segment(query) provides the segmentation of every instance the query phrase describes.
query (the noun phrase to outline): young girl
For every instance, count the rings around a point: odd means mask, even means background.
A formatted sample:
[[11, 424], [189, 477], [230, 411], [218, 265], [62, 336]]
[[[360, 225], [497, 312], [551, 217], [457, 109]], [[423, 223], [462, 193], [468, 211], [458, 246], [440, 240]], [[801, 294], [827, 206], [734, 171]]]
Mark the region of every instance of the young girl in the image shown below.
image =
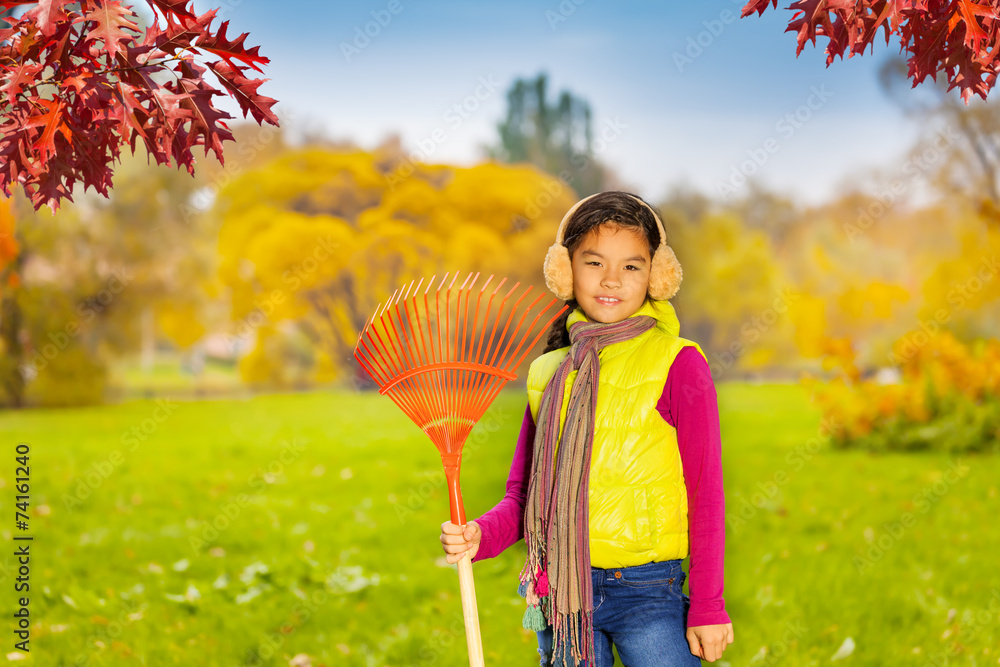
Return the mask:
[[[544, 353], [532, 362], [527, 375], [528, 404], [503, 499], [493, 509], [463, 528], [445, 521], [440, 538], [449, 563], [469, 555], [473, 561], [494, 557], [524, 537], [528, 548], [519, 591], [528, 603], [523, 626], [537, 631], [542, 665], [613, 666], [612, 644], [626, 666], [701, 665], [699, 658], [714, 662], [735, 638], [723, 597], [724, 511], [720, 434], [716, 394], [706, 358], [697, 343], [679, 337], [679, 324], [669, 300], [680, 286], [681, 270], [654, 209], [633, 194], [611, 191], [586, 197], [567, 211], [545, 262], [546, 285], [571, 307], [554, 323]], [[681, 563], [690, 552], [690, 597], [681, 592], [686, 575]]]

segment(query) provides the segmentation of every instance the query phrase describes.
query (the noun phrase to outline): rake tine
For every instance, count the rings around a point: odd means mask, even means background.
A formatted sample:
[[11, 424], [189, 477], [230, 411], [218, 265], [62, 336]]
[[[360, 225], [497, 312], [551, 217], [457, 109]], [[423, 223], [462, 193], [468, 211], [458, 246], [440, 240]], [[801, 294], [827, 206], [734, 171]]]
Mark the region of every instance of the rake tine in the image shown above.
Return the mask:
[[[474, 318], [474, 326], [480, 329], [480, 333], [479, 340], [474, 353], [474, 358], [478, 359], [481, 351], [483, 338], [486, 328], [485, 324], [488, 320], [488, 308], [484, 315], [483, 326], [479, 326], [479, 315], [482, 298], [487, 287], [495, 275], [491, 274], [478, 293]], [[481, 386], [486, 376], [480, 373], [473, 378], [473, 384], [470, 391], [473, 400], [476, 406], [478, 406], [478, 397]], [[472, 350], [472, 342], [476, 342], [474, 332], [470, 345], [470, 353]], [[472, 414], [476, 414], [478, 408], [471, 411]]]
[[[496, 358], [496, 354], [499, 350], [500, 344], [506, 337], [509, 326], [516, 312], [517, 307], [523, 298], [523, 294], [515, 303], [510, 312], [506, 323], [499, 342], [495, 351], [494, 349], [494, 356], [490, 361], [490, 365], [492, 366]], [[508, 299], [513, 292], [520, 284], [518, 281], [511, 289], [504, 298], [501, 308], [505, 305]], [[507, 346], [509, 348], [509, 342]]]
[[[516, 350], [511, 354], [511, 358], [504, 367], [507, 371], [511, 369], [510, 363], [517, 354], [524, 342], [524, 338], [521, 334], [521, 325], [524, 319], [537, 303], [544, 296], [540, 293], [535, 299], [522, 313], [521, 318], [518, 323], [516, 333], [512, 336], [511, 341], [519, 338], [520, 341]], [[543, 311], [538, 312], [528, 329], [529, 333]], [[526, 291], [525, 296], [528, 295]]]

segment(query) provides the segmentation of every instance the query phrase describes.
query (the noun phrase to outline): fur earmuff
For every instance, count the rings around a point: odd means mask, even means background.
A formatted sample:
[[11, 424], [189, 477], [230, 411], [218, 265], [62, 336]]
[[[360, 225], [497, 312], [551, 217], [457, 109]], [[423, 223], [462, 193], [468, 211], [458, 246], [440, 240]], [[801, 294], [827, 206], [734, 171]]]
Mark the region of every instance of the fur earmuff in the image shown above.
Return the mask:
[[648, 291], [650, 298], [657, 300], [669, 300], [677, 293], [683, 276], [681, 266], [672, 248], [665, 243], [661, 243], [654, 254], [651, 264]]
[[556, 242], [549, 248], [544, 262], [543, 271], [547, 287], [560, 299], [567, 301], [573, 298], [573, 283], [572, 266], [568, 248], [560, 242]]

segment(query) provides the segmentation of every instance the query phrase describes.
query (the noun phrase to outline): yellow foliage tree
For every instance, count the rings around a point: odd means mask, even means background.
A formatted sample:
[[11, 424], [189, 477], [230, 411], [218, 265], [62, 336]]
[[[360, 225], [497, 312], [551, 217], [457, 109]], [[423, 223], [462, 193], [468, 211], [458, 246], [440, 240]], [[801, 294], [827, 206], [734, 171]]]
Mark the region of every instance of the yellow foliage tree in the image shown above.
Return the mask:
[[1000, 228], [975, 226], [964, 229], [959, 238], [960, 246], [957, 254], [943, 258], [938, 262], [923, 286], [924, 306], [920, 313], [921, 320], [945, 326], [966, 338], [997, 335], [996, 322], [1000, 321], [1000, 234]]
[[[286, 153], [232, 181], [218, 193], [214, 212], [223, 221], [219, 239], [220, 280], [230, 288], [236, 336], [253, 345], [253, 352], [240, 363], [244, 379], [281, 384], [300, 382], [303, 376], [289, 370], [296, 362], [307, 366], [309, 381], [328, 381], [355, 367], [352, 355], [358, 332], [376, 305], [410, 280], [457, 271], [478, 271], [541, 286], [543, 257], [562, 215], [577, 199], [575, 192], [531, 165], [508, 166], [491, 162], [466, 168], [437, 165], [411, 165], [403, 178], [396, 162], [383, 151], [335, 150], [312, 147]], [[288, 340], [300, 334], [312, 343], [309, 355]]]
[[681, 335], [691, 337], [711, 351], [710, 362], [714, 373], [736, 367], [747, 369], [758, 368], [772, 361], [790, 325], [787, 313], [796, 300], [796, 295], [790, 293], [768, 238], [763, 232], [746, 228], [739, 217], [731, 212], [711, 213], [693, 222], [665, 209], [665, 224], [672, 235], [672, 244], [685, 273], [682, 286], [674, 300], [681, 323]]

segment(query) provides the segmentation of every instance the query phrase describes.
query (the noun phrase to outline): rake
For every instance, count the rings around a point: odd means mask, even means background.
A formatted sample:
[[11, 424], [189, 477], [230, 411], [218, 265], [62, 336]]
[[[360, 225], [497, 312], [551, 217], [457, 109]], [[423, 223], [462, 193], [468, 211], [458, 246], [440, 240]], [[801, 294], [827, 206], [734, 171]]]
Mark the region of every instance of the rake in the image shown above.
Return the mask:
[[[540, 292], [525, 308], [520, 307], [533, 288], [529, 285], [508, 310], [506, 305], [521, 283], [517, 281], [500, 299], [496, 299], [508, 278], [504, 278], [490, 291], [488, 303], [481, 309], [483, 299], [494, 276], [490, 276], [476, 292], [475, 286], [480, 274], [469, 273], [459, 288], [453, 289], [459, 275], [456, 271], [447, 287], [441, 292], [449, 274], [444, 275], [431, 298], [429, 294], [437, 276], [432, 276], [422, 294], [420, 290], [424, 280], [397, 290], [384, 305], [380, 304], [359, 334], [354, 356], [379, 387], [379, 394], [388, 395], [418, 427], [426, 433], [439, 451], [448, 486], [451, 522], [464, 527], [466, 520], [459, 480], [463, 447], [470, 432], [506, 383], [516, 378], [515, 371], [553, 321], [569, 307], [565, 304], [540, 327], [537, 323], [558, 300], [554, 298], [536, 312], [526, 328], [523, 322], [543, 297]], [[465, 556], [457, 563], [470, 666], [481, 667], [484, 663], [471, 561]], [[470, 302], [475, 295], [475, 310], [470, 320]], [[521, 308], [516, 326], [510, 327]]]

